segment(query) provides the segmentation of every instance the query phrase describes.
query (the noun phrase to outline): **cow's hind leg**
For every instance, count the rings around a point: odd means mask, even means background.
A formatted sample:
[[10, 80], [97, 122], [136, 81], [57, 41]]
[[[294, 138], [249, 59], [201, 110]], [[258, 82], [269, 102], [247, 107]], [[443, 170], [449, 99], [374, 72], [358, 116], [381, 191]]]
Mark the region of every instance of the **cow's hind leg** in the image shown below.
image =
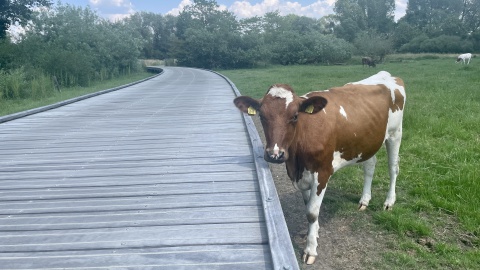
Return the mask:
[[402, 128], [400, 127], [397, 131], [389, 136], [385, 142], [387, 150], [388, 158], [389, 169], [390, 183], [389, 190], [387, 194], [386, 200], [384, 204], [384, 210], [390, 210], [392, 209], [396, 199], [396, 194], [395, 190], [396, 186], [396, 180], [399, 173], [399, 151], [401, 143], [402, 135]]
[[371, 186], [376, 164], [377, 161], [376, 156], [374, 156], [367, 160], [363, 163], [364, 179], [364, 184], [363, 189], [362, 196], [359, 202], [359, 210], [362, 211], [366, 209], [368, 205], [371, 198]]

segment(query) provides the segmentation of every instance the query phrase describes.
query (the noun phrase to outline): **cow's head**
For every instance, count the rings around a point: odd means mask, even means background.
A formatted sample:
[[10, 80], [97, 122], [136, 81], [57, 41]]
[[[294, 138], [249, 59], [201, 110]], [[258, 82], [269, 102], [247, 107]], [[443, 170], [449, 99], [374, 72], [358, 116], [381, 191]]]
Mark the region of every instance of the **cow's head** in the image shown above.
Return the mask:
[[259, 115], [265, 133], [266, 141], [265, 153], [264, 157], [266, 161], [274, 163], [282, 163], [289, 158], [288, 150], [295, 136], [297, 125], [301, 118], [309, 114], [314, 114], [322, 110], [327, 105], [327, 100], [322, 97], [313, 97], [306, 99], [297, 96], [289, 85], [281, 84], [277, 84], [270, 87], [265, 96], [260, 101], [247, 96], [239, 96], [233, 101], [239, 110], [250, 115]]

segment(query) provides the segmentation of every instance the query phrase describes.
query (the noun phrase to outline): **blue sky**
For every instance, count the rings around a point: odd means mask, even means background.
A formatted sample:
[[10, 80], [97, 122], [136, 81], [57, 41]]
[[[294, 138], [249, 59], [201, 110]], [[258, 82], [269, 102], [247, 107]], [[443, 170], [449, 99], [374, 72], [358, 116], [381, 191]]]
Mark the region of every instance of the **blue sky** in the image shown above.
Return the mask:
[[[267, 12], [279, 10], [282, 15], [293, 13], [298, 15], [318, 18], [333, 13], [333, 7], [336, 0], [217, 0], [216, 2], [220, 5], [221, 9], [226, 9], [233, 13], [239, 18], [245, 18], [255, 16], [261, 16]], [[88, 5], [93, 9], [97, 11], [99, 15], [112, 20], [123, 18], [131, 15], [136, 12], [144, 11], [165, 14], [172, 14], [177, 15], [180, 10], [186, 5], [191, 4], [192, 0], [60, 0], [61, 3], [84, 7]], [[396, 0], [396, 5], [397, 9], [396, 14], [397, 19], [404, 14], [408, 0]]]

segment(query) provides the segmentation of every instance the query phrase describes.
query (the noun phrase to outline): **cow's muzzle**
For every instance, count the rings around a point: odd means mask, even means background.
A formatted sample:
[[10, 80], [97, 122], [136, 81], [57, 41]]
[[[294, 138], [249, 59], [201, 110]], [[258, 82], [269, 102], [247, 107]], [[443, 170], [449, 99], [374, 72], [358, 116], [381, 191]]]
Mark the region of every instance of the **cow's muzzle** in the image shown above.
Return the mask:
[[267, 162], [274, 163], [281, 163], [285, 162], [287, 156], [285, 150], [282, 148], [275, 147], [274, 149], [270, 149], [270, 148], [265, 149], [264, 158]]

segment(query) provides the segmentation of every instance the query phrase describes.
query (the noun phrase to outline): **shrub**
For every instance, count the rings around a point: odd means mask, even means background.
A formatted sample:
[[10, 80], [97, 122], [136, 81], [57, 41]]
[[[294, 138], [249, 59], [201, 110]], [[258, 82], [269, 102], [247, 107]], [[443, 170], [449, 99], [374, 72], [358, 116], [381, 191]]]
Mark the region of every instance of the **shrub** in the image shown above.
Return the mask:
[[345, 40], [337, 38], [332, 35], [326, 35], [318, 33], [309, 33], [306, 35], [300, 35], [294, 32], [287, 32], [277, 38], [273, 51], [272, 61], [275, 63], [279, 63], [284, 65], [293, 64], [304, 64], [319, 63], [328, 64], [344, 62], [351, 58], [353, 47]]
[[8, 72], [1, 71], [0, 84], [2, 88], [2, 99], [17, 99], [23, 97], [25, 94], [24, 90], [26, 87], [26, 76], [23, 68], [16, 68], [18, 69], [13, 69]]
[[411, 41], [400, 48], [400, 52], [404, 52], [421, 53], [425, 52], [436, 53], [459, 53], [468, 52], [473, 50], [473, 41], [465, 40], [458, 36], [443, 35], [433, 38], [429, 38], [425, 35], [423, 35], [415, 38]]
[[47, 76], [39, 72], [32, 69], [27, 69], [24, 67], [13, 69], [8, 72], [4, 71], [0, 71], [0, 99], [8, 100], [29, 98], [40, 99], [51, 95], [55, 89], [52, 80]]

